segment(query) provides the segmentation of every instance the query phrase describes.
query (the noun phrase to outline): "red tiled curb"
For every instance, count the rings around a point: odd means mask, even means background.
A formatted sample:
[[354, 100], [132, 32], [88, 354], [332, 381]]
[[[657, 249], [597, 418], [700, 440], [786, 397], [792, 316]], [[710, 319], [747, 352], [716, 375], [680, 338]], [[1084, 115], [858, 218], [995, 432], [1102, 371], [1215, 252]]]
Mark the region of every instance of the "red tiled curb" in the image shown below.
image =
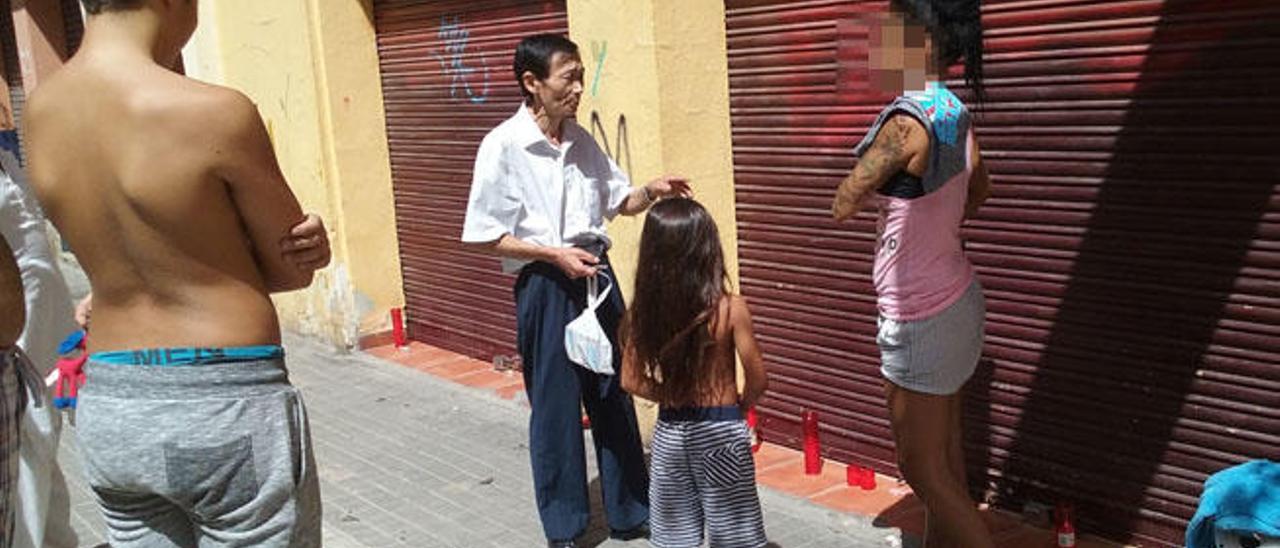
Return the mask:
[[[900, 529], [904, 534], [922, 536], [925, 523], [925, 508], [909, 489], [894, 478], [877, 474], [877, 487], [872, 491], [846, 485], [846, 464], [826, 460], [820, 474], [812, 476], [804, 475], [802, 452], [792, 449], [766, 443], [754, 455], [758, 484], [807, 500], [834, 511], [874, 518], [876, 527]], [[448, 351], [416, 342], [400, 350], [388, 344], [362, 350], [369, 355], [406, 366], [474, 388], [491, 391], [503, 399], [515, 399], [525, 390], [520, 372], [498, 372], [489, 364]], [[1022, 548], [1054, 545], [1053, 532], [1023, 523], [1019, 516], [1006, 512], [984, 510], [983, 515], [1000, 548]], [[1114, 548], [1122, 545], [1087, 536], [1079, 539], [1079, 548]]]
[[475, 388], [491, 390], [495, 391], [500, 388], [518, 383], [522, 390], [523, 384], [519, 376], [512, 372], [502, 372], [494, 371], [490, 366], [480, 371], [464, 375], [455, 379], [462, 384]]
[[840, 488], [846, 485], [845, 473], [843, 467], [829, 462], [824, 465], [820, 473], [812, 476], [804, 474], [803, 467], [803, 458], [797, 458], [789, 462], [783, 461], [757, 473], [757, 483], [802, 498], [807, 498], [825, 493], [834, 488]]
[[484, 372], [493, 371], [490, 365], [472, 359], [447, 360], [435, 359], [429, 367], [431, 373], [449, 380], [452, 380], [464, 384], [461, 379], [470, 375]]
[[817, 504], [837, 511], [867, 516], [878, 516], [898, 503], [901, 499], [890, 494], [887, 489], [879, 489], [867, 491], [845, 485], [809, 497], [811, 501]]
[[766, 443], [761, 445], [760, 449], [754, 454], [754, 458], [757, 471], [769, 469], [775, 466], [788, 464], [794, 462], [794, 451], [789, 450], [776, 445]]
[[357, 348], [361, 350], [367, 350], [380, 347], [392, 347], [394, 340], [394, 335], [391, 329], [388, 330], [372, 333], [359, 337], [357, 344]]
[[519, 394], [524, 392], [523, 380], [518, 380], [513, 383], [496, 389], [497, 396], [508, 400], [515, 399]]

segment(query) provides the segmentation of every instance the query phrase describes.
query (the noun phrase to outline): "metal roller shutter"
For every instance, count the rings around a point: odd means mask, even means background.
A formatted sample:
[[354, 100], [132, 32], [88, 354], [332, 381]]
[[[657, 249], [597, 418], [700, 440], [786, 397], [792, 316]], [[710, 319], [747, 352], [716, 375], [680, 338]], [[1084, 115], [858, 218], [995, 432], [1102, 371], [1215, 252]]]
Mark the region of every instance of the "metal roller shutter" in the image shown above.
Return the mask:
[[521, 100], [510, 69], [515, 46], [525, 36], [546, 32], [568, 33], [564, 1], [429, 1], [387, 0], [374, 3], [393, 177], [397, 225], [404, 278], [410, 337], [435, 345], [486, 359], [496, 354], [513, 354], [515, 345], [512, 277], [501, 274], [497, 259], [465, 249], [459, 242], [476, 152], [484, 135], [517, 110]]
[[772, 374], [770, 392], [761, 410], [766, 438], [798, 447], [800, 433], [798, 419], [804, 409], [819, 410], [825, 449], [838, 460], [872, 463], [880, 470], [892, 470], [894, 459], [884, 404], [874, 339], [875, 301], [870, 279], [874, 223], [866, 213], [852, 227], [833, 224], [829, 213], [833, 189], [852, 166], [851, 146], [885, 103], [879, 98], [862, 98], [852, 101], [837, 97], [836, 22], [858, 7], [855, 1], [764, 1], [727, 1], [726, 10], [741, 287], [753, 307], [757, 332]]
[[[989, 307], [985, 360], [970, 388], [968, 449], [975, 483], [1008, 507], [1027, 501], [1075, 500], [1085, 530], [1145, 544], [1178, 545], [1207, 474], [1251, 458], [1280, 458], [1280, 140], [1280, 5], [1263, 1], [1177, 1], [985, 0], [988, 101], [978, 109], [977, 131], [995, 182], [994, 197], [967, 229], [968, 250], [984, 282]], [[729, 2], [728, 18], [731, 85], [743, 287], [756, 308], [762, 341], [778, 382], [764, 414], [767, 437], [795, 444], [800, 409], [824, 410], [824, 434], [833, 456], [894, 469], [874, 346], [874, 301], [869, 279], [873, 229], [870, 214], [848, 228], [827, 221], [831, 191], [853, 163], [848, 151], [883, 104], [878, 98], [836, 96], [835, 21], [860, 8], [884, 9], [884, 2]]]

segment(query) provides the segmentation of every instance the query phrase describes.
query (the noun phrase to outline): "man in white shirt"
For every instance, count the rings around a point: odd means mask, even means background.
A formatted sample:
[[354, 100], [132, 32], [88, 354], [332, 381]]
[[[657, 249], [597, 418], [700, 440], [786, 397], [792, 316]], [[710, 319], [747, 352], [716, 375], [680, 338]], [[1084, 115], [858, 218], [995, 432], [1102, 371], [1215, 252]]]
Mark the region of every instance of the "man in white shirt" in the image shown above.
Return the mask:
[[[685, 179], [664, 176], [637, 189], [574, 119], [583, 89], [583, 68], [576, 44], [561, 36], [548, 34], [524, 38], [515, 52], [514, 72], [525, 100], [520, 109], [486, 136], [478, 151], [462, 240], [502, 257], [504, 272], [520, 272], [516, 287], [518, 345], [522, 358], [524, 379], [531, 407], [530, 446], [536, 498], [546, 537], [551, 547], [571, 547], [587, 527], [590, 515], [579, 410], [584, 406], [591, 421], [607, 519], [615, 539], [633, 539], [647, 534], [648, 478], [631, 397], [621, 390], [617, 375], [600, 375], [570, 362], [565, 349], [565, 326], [582, 312], [586, 299], [585, 279], [609, 268], [606, 252], [611, 245], [604, 224], [617, 215], [634, 215], [644, 211], [657, 199], [691, 193]], [[616, 372], [620, 362], [617, 330], [624, 308], [621, 294], [615, 289], [596, 314], [614, 347], [613, 365]]]
[[[0, 145], [0, 234], [12, 247], [23, 280], [27, 317], [18, 345], [29, 355], [32, 363], [42, 378], [55, 367], [59, 342], [79, 328], [73, 319], [73, 306], [66, 283], [57, 265], [57, 256], [47, 238], [46, 221], [14, 152]], [[70, 521], [70, 505], [66, 482], [57, 460], [57, 450], [61, 433], [61, 416], [53, 406], [47, 390], [42, 390], [43, 394], [29, 394], [20, 427], [21, 445], [15, 516], [14, 548], [75, 548], [77, 539]]]

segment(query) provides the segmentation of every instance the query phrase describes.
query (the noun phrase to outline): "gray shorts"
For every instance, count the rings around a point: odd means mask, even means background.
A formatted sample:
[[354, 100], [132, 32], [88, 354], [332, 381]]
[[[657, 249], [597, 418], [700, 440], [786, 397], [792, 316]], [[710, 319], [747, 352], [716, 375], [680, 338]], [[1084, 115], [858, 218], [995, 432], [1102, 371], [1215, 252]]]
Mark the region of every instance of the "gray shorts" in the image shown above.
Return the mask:
[[320, 547], [321, 518], [319, 488], [301, 393], [291, 386], [282, 359], [208, 365], [110, 365], [91, 361], [85, 368], [86, 381], [78, 396], [76, 429], [87, 479], [103, 512], [112, 547], [162, 548], [175, 547]]
[[937, 395], [955, 394], [973, 374], [982, 351], [986, 308], [981, 286], [976, 277], [962, 297], [939, 314], [921, 320], [899, 321], [881, 316], [878, 321], [877, 341], [882, 357], [882, 374], [896, 385], [912, 391]]
[[767, 541], [755, 478], [755, 469], [748, 430], [740, 409], [735, 406], [662, 411], [653, 435], [650, 483], [650, 545], [656, 548], [695, 548], [703, 545], [704, 534], [711, 548], [754, 548], [766, 545]]

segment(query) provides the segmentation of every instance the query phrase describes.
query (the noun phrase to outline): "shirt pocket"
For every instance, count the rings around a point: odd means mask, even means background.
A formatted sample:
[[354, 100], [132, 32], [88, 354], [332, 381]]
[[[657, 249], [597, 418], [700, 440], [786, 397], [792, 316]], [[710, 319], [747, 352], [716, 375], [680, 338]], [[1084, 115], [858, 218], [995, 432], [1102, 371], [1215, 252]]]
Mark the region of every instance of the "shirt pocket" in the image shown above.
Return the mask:
[[600, 198], [595, 188], [599, 182], [573, 164], [565, 167], [565, 215], [567, 235], [575, 235], [599, 224], [601, 207], [599, 206]]

